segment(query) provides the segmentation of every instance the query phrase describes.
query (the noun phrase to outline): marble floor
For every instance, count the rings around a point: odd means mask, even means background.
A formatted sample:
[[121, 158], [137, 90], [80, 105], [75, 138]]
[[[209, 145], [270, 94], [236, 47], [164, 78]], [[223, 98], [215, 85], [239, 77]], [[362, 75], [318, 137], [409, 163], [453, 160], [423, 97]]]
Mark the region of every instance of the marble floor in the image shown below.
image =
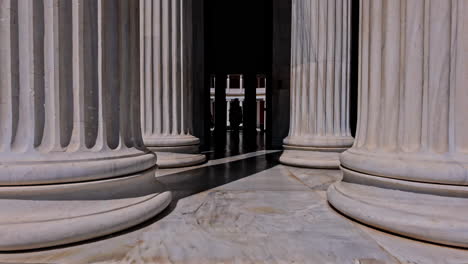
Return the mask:
[[159, 181], [165, 184], [173, 191], [174, 201], [162, 215], [130, 230], [102, 238], [71, 245], [43, 250], [0, 254], [0, 263], [204, 263], [348, 263], [353, 264], [414, 263], [468, 263], [468, 250], [446, 247], [412, 240], [387, 234], [352, 221], [333, 210], [326, 200], [326, 190], [329, 185], [342, 177], [339, 170], [314, 170], [289, 167], [278, 164], [279, 151], [260, 151], [212, 161], [196, 167], [159, 171], [156, 176]]
[[253, 152], [261, 150], [265, 150], [266, 147], [265, 142], [266, 138], [266, 134], [262, 132], [258, 132], [254, 138], [250, 138], [250, 141], [246, 141], [245, 136], [242, 130], [237, 132], [232, 131], [228, 130], [225, 134], [221, 136], [216, 134], [212, 131], [209, 144], [201, 147], [202, 153], [206, 155], [208, 159], [217, 159], [239, 155]]

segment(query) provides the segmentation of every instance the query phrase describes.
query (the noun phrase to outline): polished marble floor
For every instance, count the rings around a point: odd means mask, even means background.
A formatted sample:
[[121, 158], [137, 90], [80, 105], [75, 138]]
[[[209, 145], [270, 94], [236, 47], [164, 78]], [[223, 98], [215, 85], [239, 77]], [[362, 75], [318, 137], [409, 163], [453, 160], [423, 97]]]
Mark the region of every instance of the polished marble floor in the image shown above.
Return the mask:
[[231, 131], [227, 131], [225, 135], [221, 136], [217, 135], [213, 132], [210, 138], [209, 144], [205, 146], [201, 147], [202, 153], [206, 155], [209, 160], [213, 159], [217, 159], [239, 155], [267, 149], [265, 144], [266, 136], [266, 132], [258, 132], [254, 138], [250, 140], [246, 140], [242, 130], [237, 132]]
[[15, 253], [0, 253], [0, 263], [229, 263], [335, 263], [366, 264], [395, 263], [468, 263], [468, 251], [425, 243], [387, 234], [352, 221], [333, 210], [327, 202], [325, 192], [328, 186], [342, 177], [339, 170], [314, 170], [289, 167], [278, 164], [279, 151], [260, 151], [210, 161], [199, 166], [184, 169], [160, 170], [157, 174], [157, 180], [165, 184], [173, 191], [174, 201], [162, 215], [130, 230], [99, 239], [52, 249]]

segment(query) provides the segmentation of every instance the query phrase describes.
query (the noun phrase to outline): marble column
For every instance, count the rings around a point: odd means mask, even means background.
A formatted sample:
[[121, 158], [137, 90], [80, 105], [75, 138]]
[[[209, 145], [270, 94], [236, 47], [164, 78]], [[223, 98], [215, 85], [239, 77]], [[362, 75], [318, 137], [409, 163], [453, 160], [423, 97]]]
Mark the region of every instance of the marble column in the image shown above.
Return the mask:
[[341, 168], [344, 173], [343, 181], [330, 187], [328, 191], [329, 202], [341, 212], [359, 221], [396, 234], [437, 243], [462, 247], [468, 247], [468, 33], [468, 2], [459, 0], [416, 0], [400, 1], [362, 0], [360, 24], [360, 59], [358, 127], [355, 145], [341, 156]]
[[339, 153], [350, 147], [353, 143], [349, 123], [349, 94], [350, 0], [293, 0], [292, 5], [291, 95], [291, 110], [289, 135], [284, 141], [285, 150], [280, 159], [280, 163], [295, 166], [318, 168], [339, 168]]
[[192, 39], [191, 8], [192, 0], [140, 0], [140, 41], [141, 85], [141, 120], [144, 144], [158, 155], [157, 165], [161, 168], [181, 167], [195, 165], [205, 161], [205, 155], [198, 154], [200, 140], [192, 135], [192, 102], [193, 98], [192, 91]]
[[171, 195], [154, 179], [155, 155], [143, 147], [141, 136], [139, 114], [139, 87], [138, 40], [138, 2], [129, 0], [73, 1], [47, 0], [1, 0], [0, 5], [0, 209], [0, 250], [20, 250], [46, 247], [75, 242], [108, 234], [140, 223], [156, 215], [170, 203]]

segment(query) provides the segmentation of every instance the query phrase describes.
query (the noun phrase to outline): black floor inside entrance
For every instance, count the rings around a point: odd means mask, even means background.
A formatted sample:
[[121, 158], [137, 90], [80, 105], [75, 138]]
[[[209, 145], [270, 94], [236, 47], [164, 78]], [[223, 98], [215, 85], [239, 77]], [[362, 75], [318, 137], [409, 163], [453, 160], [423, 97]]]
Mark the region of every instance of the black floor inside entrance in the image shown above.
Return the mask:
[[202, 153], [206, 155], [208, 160], [218, 159], [233, 156], [239, 155], [262, 150], [266, 150], [265, 143], [265, 132], [258, 132], [254, 140], [246, 140], [243, 131], [236, 132], [232, 131], [227, 131], [224, 138], [217, 137], [213, 135], [211, 137], [210, 144], [202, 149]]

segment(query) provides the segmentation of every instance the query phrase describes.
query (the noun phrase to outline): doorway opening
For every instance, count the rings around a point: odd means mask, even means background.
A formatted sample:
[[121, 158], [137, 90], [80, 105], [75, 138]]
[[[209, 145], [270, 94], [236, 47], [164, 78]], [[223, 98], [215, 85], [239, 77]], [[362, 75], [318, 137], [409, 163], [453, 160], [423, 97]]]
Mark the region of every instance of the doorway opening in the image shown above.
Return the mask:
[[[255, 97], [255, 107], [248, 107], [246, 104], [246, 88], [244, 84], [244, 74], [227, 74], [225, 79], [217, 80], [215, 74], [210, 74], [210, 129], [213, 139], [217, 138], [215, 127], [225, 127], [226, 139], [226, 151], [229, 156], [236, 155], [251, 151], [265, 149], [266, 120], [266, 92], [267, 80], [265, 74], [256, 74]], [[216, 104], [216, 82], [219, 81], [225, 86], [223, 93], [218, 97], [225, 110], [218, 114], [217, 119]], [[253, 115], [255, 118], [255, 131], [249, 134], [249, 132], [244, 133], [244, 119], [251, 119]], [[243, 138], [247, 136], [251, 137], [255, 135], [255, 140], [254, 145]], [[215, 122], [222, 122], [222, 124], [217, 126]], [[249, 142], [252, 146], [244, 144]], [[213, 141], [215, 146], [217, 141]]]
[[264, 149], [267, 142], [269, 118], [268, 100], [269, 82], [272, 70], [272, 2], [268, 0], [253, 1], [249, 0], [205, 0], [204, 21], [205, 86], [209, 91], [205, 101], [209, 112], [209, 119], [210, 151], [217, 152], [216, 156], [241, 154]]

